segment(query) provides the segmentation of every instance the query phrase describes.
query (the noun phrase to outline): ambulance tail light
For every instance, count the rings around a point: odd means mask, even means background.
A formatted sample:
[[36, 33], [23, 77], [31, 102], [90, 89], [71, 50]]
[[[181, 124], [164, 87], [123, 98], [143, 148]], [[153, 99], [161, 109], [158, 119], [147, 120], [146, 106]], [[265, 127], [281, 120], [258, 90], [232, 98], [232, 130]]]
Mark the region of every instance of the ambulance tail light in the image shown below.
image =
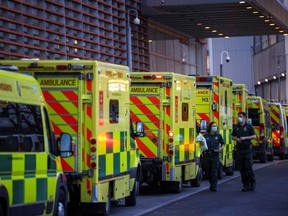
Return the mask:
[[284, 127], [282, 126], [280, 126], [280, 141], [281, 143], [284, 142]]
[[96, 162], [91, 162], [91, 165], [90, 163], [91, 168], [95, 169], [97, 165]]
[[92, 147], [90, 148], [92, 149], [90, 149], [92, 153], [95, 153], [96, 151], [96, 147], [94, 146]]
[[90, 142], [92, 145], [96, 144], [97, 140], [96, 142], [96, 139], [92, 138], [90, 141]]
[[170, 143], [174, 141], [174, 134], [171, 130], [168, 135], [169, 137], [169, 141]]
[[264, 132], [265, 128], [264, 130], [264, 124], [260, 124], [260, 139], [261, 141], [264, 140], [265, 136], [264, 138]]
[[173, 155], [174, 151], [173, 150], [169, 150], [169, 155]]

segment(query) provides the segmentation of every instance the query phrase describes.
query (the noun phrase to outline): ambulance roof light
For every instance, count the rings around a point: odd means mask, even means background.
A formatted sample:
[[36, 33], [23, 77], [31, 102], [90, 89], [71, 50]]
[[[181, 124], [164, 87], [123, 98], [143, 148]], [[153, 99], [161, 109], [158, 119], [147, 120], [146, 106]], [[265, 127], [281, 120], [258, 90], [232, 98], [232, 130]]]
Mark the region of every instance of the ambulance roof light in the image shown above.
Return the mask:
[[172, 76], [170, 75], [165, 75], [162, 77], [166, 80], [172, 79]]
[[143, 79], [152, 79], [152, 76], [150, 75], [145, 75], [144, 74]]
[[68, 70], [69, 69], [68, 65], [56, 65], [56, 69], [59, 70]]
[[0, 65], [0, 69], [10, 71], [18, 71], [18, 67], [14, 65]]
[[196, 82], [212, 82], [212, 77], [196, 77]]
[[41, 60], [38, 58], [22, 58], [19, 60], [26, 60], [24, 61], [31, 60], [35, 60], [33, 61]]

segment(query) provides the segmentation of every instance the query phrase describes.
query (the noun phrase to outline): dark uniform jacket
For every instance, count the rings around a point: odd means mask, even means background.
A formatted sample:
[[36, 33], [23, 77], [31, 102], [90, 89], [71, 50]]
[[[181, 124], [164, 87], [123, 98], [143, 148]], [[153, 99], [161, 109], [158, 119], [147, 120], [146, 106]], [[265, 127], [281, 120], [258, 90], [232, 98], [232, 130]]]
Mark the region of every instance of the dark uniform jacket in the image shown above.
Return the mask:
[[212, 134], [207, 132], [207, 133], [204, 134], [204, 136], [206, 140], [208, 149], [207, 151], [214, 151], [214, 149], [218, 149], [220, 146], [221, 145], [219, 144], [224, 145], [224, 141], [220, 133], [216, 132], [216, 133], [212, 135]]
[[[245, 137], [253, 135], [255, 135], [254, 128], [249, 124], [246, 123], [242, 126], [239, 124], [236, 125], [232, 132], [232, 136], [239, 138], [241, 137]], [[244, 140], [240, 142], [237, 142], [236, 145], [236, 149], [246, 149], [250, 148], [251, 144], [251, 140]]]

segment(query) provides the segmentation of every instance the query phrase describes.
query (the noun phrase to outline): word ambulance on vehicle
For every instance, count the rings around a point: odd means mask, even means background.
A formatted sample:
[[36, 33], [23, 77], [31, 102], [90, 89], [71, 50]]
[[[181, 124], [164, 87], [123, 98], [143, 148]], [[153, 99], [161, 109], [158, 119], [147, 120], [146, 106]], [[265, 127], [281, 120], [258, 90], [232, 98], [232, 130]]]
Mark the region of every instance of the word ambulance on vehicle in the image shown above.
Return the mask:
[[[66, 133], [62, 133], [60, 139], [59, 147], [50, 123], [47, 107], [40, 88], [36, 80], [32, 77], [10, 72], [0, 70], [0, 214], [5, 216], [12, 215], [67, 215], [67, 202], [68, 196], [67, 185], [67, 181], [62, 169], [59, 154], [63, 157], [69, 157], [72, 153], [72, 139], [70, 135]], [[0, 66], [3, 69], [11, 69], [11, 67]]]
[[267, 100], [264, 99], [258, 96], [248, 95], [247, 100], [247, 109], [248, 119], [250, 119], [256, 135], [256, 139], [251, 140], [252, 144], [253, 156], [254, 159], [259, 159], [261, 163], [266, 163], [267, 160], [272, 161], [274, 157], [273, 143], [271, 126], [270, 111], [269, 106]]
[[287, 127], [287, 123], [285, 110], [282, 106], [281, 103], [275, 102], [268, 102], [270, 110], [271, 122], [272, 131], [273, 145], [274, 155], [278, 156], [282, 160], [288, 157], [288, 146]]
[[181, 192], [182, 183], [190, 182], [192, 186], [199, 186], [201, 182], [201, 178], [200, 151], [199, 144], [195, 142], [196, 131], [195, 106], [195, 92], [196, 94], [195, 78], [170, 72], [132, 72], [131, 76], [130, 99], [131, 103], [130, 114], [133, 122], [141, 121], [144, 125], [145, 137], [138, 137], [137, 142], [140, 152], [140, 156], [142, 168], [142, 175], [141, 182], [156, 188], [159, 187], [163, 190], [171, 191], [176, 193]]
[[[136, 196], [138, 188], [138, 176], [140, 172], [140, 162], [137, 147], [133, 138], [137, 135], [130, 126], [130, 108], [129, 87], [130, 83], [128, 67], [89, 60], [20, 60], [18, 61], [8, 61], [2, 64], [16, 65], [22, 73], [32, 74], [38, 81], [48, 104], [49, 111], [55, 132], [59, 136], [63, 131], [67, 131], [73, 136], [73, 157], [61, 161], [69, 186], [69, 204], [76, 206], [80, 205], [83, 212], [109, 214], [111, 206], [111, 200], [125, 199], [126, 206], [136, 206]], [[138, 124], [136, 128], [143, 129], [143, 125]]]
[[225, 142], [225, 146], [222, 152], [220, 157], [221, 163], [219, 169], [218, 177], [222, 179], [223, 171], [225, 171], [226, 175], [234, 175], [234, 162], [233, 155], [234, 147], [231, 136], [232, 131], [233, 127], [232, 122], [233, 113], [232, 106], [232, 80], [218, 76], [196, 76], [196, 112], [197, 124], [200, 128], [200, 132], [206, 132], [207, 126], [210, 122], [217, 122], [219, 132], [222, 136]]

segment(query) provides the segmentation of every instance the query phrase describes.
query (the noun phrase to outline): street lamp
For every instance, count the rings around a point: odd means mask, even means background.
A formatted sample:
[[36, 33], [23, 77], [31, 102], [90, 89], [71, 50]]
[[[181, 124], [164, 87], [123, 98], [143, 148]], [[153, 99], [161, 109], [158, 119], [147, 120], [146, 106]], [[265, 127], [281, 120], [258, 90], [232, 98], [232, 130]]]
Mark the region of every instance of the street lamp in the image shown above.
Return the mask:
[[127, 32], [126, 37], [127, 35], [127, 54], [128, 66], [131, 73], [132, 69], [132, 46], [131, 37], [132, 37], [131, 33], [130, 18], [130, 12], [134, 12], [136, 15], [136, 17], [133, 22], [134, 22], [135, 25], [139, 25], [140, 23], [140, 19], [138, 17], [138, 13], [136, 9], [129, 9], [127, 15]]
[[220, 69], [220, 75], [222, 78], [223, 66], [223, 55], [225, 52], [226, 56], [226, 62], [229, 63], [230, 59], [228, 51], [222, 51], [221, 54]]

